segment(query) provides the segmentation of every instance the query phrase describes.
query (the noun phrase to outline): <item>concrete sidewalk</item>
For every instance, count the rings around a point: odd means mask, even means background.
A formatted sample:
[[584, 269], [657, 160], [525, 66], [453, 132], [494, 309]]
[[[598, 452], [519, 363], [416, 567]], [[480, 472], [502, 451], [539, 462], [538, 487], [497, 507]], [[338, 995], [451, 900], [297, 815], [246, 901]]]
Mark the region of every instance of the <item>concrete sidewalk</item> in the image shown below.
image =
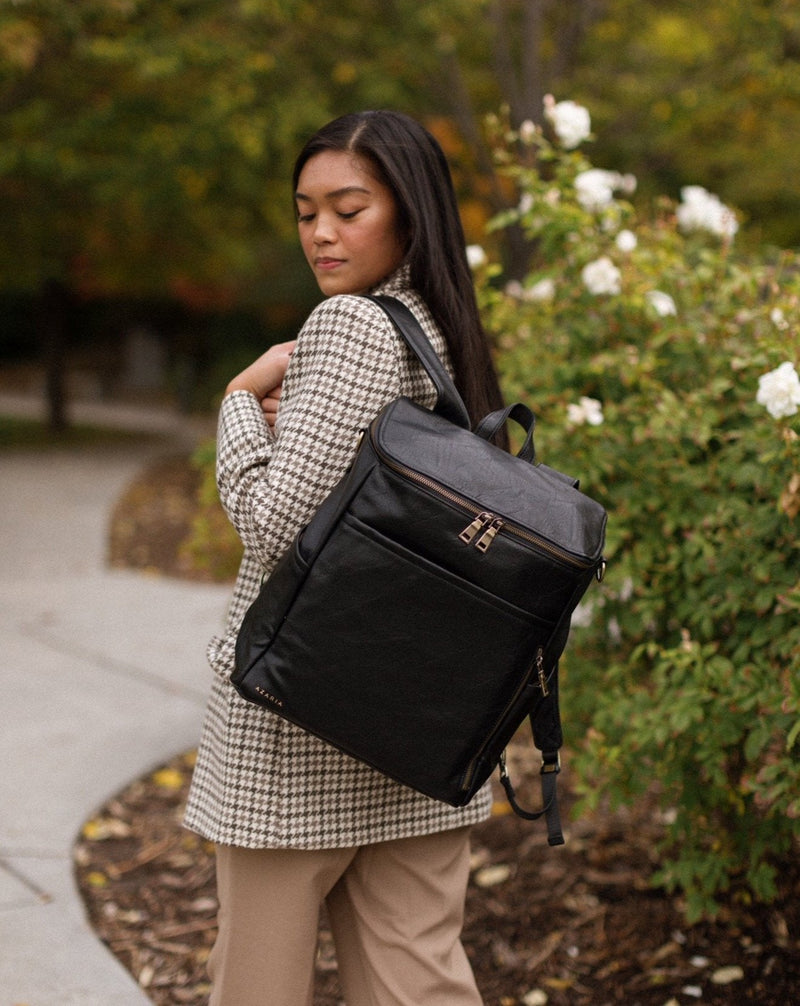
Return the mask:
[[[110, 508], [128, 481], [151, 458], [174, 447], [176, 437], [193, 438], [198, 431], [169, 414], [102, 414], [97, 410], [79, 419], [168, 432], [170, 441], [114, 449], [0, 453], [0, 759], [0, 1006], [133, 1006], [150, 1000], [96, 937], [87, 922], [74, 880], [71, 851], [79, 828], [101, 803], [146, 771], [197, 742], [210, 672], [203, 657], [207, 638], [221, 623], [230, 588], [186, 583], [105, 568], [105, 541]], [[0, 414], [26, 414], [22, 404], [0, 395]]]

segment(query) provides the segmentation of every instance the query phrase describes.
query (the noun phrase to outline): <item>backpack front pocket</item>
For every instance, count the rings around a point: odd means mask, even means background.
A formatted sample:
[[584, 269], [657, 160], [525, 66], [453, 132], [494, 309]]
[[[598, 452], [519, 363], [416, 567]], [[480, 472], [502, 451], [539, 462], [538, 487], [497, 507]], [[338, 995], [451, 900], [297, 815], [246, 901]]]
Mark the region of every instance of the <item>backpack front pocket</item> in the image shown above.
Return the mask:
[[[406, 767], [419, 790], [453, 802], [470, 761], [505, 710], [509, 697], [529, 678], [537, 650], [545, 645], [554, 627], [447, 571], [349, 516], [343, 519], [316, 559], [313, 574], [295, 599], [266, 655], [243, 683], [250, 688], [258, 675], [265, 675], [258, 686], [280, 706], [276, 711], [386, 773], [402, 778], [396, 766]], [[441, 635], [448, 637], [447, 659], [442, 658]], [[333, 723], [328, 714], [334, 706], [338, 710]]]

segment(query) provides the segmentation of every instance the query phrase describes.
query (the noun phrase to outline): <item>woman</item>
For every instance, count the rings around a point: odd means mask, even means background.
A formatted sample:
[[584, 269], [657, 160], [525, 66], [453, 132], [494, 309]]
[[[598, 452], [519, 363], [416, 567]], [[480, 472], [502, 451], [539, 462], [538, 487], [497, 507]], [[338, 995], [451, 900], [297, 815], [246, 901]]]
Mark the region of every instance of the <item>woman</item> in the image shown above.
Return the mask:
[[299, 155], [293, 177], [299, 238], [325, 299], [311, 314], [295, 342], [274, 346], [229, 383], [220, 411], [217, 471], [220, 497], [246, 548], [222, 638], [213, 638], [208, 655], [216, 673], [186, 815], [186, 825], [217, 844], [219, 934], [209, 962], [214, 1006], [301, 1006], [311, 1005], [319, 908], [325, 902], [336, 946], [340, 979], [347, 1006], [474, 1006], [482, 1002], [460, 940], [469, 860], [469, 826], [487, 817], [491, 795], [486, 788], [465, 808], [456, 809], [415, 792], [352, 759], [267, 710], [242, 701], [229, 683], [237, 630], [262, 581], [350, 464], [360, 432], [387, 402], [404, 394], [431, 408], [435, 389], [380, 308], [358, 294], [379, 292], [400, 298], [414, 313], [453, 375], [474, 421], [502, 404], [485, 334], [480, 324], [450, 172], [438, 143], [416, 121], [392, 112], [366, 112], [338, 118], [313, 137]]

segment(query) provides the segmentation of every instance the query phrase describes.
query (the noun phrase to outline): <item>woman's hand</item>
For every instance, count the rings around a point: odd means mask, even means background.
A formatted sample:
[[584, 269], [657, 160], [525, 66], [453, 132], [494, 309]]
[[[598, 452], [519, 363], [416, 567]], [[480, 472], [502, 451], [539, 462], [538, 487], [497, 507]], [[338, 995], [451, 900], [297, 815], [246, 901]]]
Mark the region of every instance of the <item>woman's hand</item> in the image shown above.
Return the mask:
[[274, 428], [277, 416], [278, 405], [282, 391], [282, 383], [271, 390], [266, 396], [261, 399], [261, 405], [262, 411], [267, 422], [270, 427]]
[[289, 361], [296, 344], [296, 339], [287, 342], [274, 345], [230, 382], [226, 389], [226, 395], [238, 389], [248, 391], [258, 398], [268, 424], [273, 428], [275, 421], [284, 377]]

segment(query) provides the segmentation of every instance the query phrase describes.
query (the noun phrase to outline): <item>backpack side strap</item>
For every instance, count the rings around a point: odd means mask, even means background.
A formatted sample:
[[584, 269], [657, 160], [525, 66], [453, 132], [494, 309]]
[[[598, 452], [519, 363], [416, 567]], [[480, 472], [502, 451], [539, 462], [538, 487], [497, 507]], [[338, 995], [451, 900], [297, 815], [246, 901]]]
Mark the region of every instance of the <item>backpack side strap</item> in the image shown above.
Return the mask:
[[540, 773], [542, 792], [542, 809], [535, 812], [525, 810], [516, 802], [516, 794], [507, 771], [505, 752], [501, 756], [499, 761], [500, 779], [509, 803], [516, 814], [526, 820], [536, 820], [544, 816], [548, 834], [548, 845], [553, 846], [564, 844], [557, 797], [557, 779], [560, 772], [560, 750], [563, 740], [558, 699], [558, 666], [557, 663], [550, 677], [548, 691], [528, 718], [535, 746], [540, 750], [542, 757]]

